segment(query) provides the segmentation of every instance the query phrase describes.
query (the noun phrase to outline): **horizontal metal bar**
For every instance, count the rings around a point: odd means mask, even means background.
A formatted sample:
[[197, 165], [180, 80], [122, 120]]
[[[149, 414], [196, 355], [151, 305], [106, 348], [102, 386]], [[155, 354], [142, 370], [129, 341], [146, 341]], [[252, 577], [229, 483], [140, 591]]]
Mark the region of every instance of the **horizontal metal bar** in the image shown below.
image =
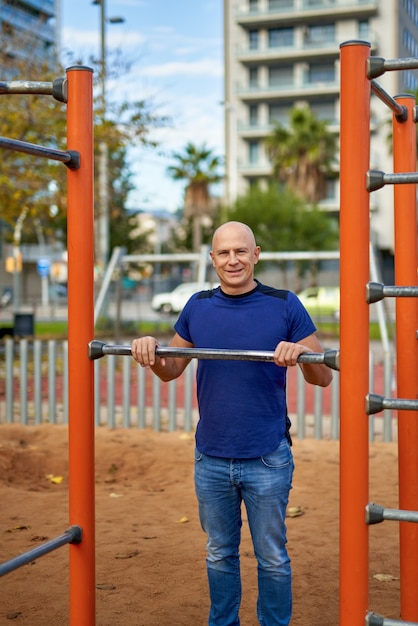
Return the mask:
[[82, 539], [82, 530], [80, 526], [73, 525], [66, 530], [63, 534], [32, 549], [9, 560], [0, 564], [0, 577], [17, 569], [22, 566], [31, 562], [44, 555], [57, 549], [62, 546], [70, 543], [75, 544], [81, 543]]
[[369, 282], [366, 287], [366, 301], [370, 304], [381, 300], [386, 297], [418, 297], [418, 286], [390, 286], [375, 282]]
[[[260, 256], [260, 260], [284, 261], [309, 260], [328, 260], [339, 259], [340, 255], [339, 250], [333, 251], [299, 251], [267, 252], [261, 251]], [[200, 257], [200, 253], [157, 254], [128, 254], [123, 256], [122, 263], [131, 263], [135, 262], [142, 263], [173, 262], [182, 262], [197, 261]]]
[[383, 74], [387, 71], [393, 71], [410, 69], [414, 69], [418, 68], [418, 58], [414, 57], [401, 58], [388, 60], [381, 57], [369, 57], [367, 60], [367, 76], [370, 80]]
[[4, 137], [0, 137], [0, 148], [11, 150], [35, 156], [38, 156], [49, 159], [62, 162], [72, 170], [77, 170], [80, 166], [80, 156], [78, 152], [70, 150], [66, 151], [62, 151], [14, 139]]
[[366, 626], [418, 626], [418, 622], [413, 622], [400, 620], [396, 620], [388, 618], [384, 618], [384, 617], [378, 614], [372, 612], [368, 612], [366, 616], [366, 621], [365, 619]]
[[[163, 357], [176, 357], [192, 359], [193, 358], [202, 359], [260, 361], [268, 362], [274, 360], [274, 352], [266, 351], [244, 350], [234, 350], [224, 349], [164, 347], [158, 346], [156, 349], [156, 355]], [[106, 355], [127, 355], [132, 356], [131, 346], [107, 344], [97, 340], [93, 340], [89, 343], [88, 350], [88, 356], [92, 361]], [[330, 350], [323, 353], [309, 353], [301, 354], [298, 358], [298, 363], [324, 364], [333, 369], [339, 370], [339, 350]]]
[[366, 506], [366, 524], [371, 525], [383, 522], [385, 520], [411, 522], [418, 523], [418, 512], [416, 511], [392, 509], [384, 507], [375, 503], [368, 503]]
[[39, 95], [52, 95], [56, 100], [67, 103], [67, 78], [57, 78], [53, 82], [33, 81], [0, 81], [0, 95], [26, 94]]
[[371, 393], [366, 396], [366, 414], [371, 415], [386, 409], [411, 410], [418, 410], [418, 400], [412, 399], [390, 398]]
[[371, 82], [371, 88], [374, 93], [378, 96], [380, 100], [390, 108], [396, 117], [399, 122], [407, 120], [408, 116], [408, 110], [406, 106], [400, 104], [381, 87], [382, 86], [373, 79]]
[[384, 173], [383, 171], [375, 170], [369, 170], [366, 174], [366, 187], [367, 191], [372, 192], [377, 190], [388, 184], [413, 184], [418, 183], [418, 172], [398, 173]]

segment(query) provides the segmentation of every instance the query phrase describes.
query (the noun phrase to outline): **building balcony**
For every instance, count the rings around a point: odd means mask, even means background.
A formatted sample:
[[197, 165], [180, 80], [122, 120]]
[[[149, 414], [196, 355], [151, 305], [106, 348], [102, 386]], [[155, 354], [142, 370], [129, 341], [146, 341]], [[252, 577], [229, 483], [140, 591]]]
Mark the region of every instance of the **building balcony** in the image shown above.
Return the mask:
[[[273, 131], [276, 123], [273, 121], [266, 123], [262, 123], [252, 124], [239, 121], [237, 127], [237, 132], [240, 137], [244, 139], [263, 139], [270, 135]], [[339, 132], [339, 122], [336, 118], [332, 120], [327, 120], [327, 127], [330, 132]], [[286, 127], [289, 127], [289, 119], [284, 120], [276, 120]], [[289, 112], [292, 107], [292, 105], [289, 105]]]
[[273, 100], [307, 98], [327, 95], [336, 97], [339, 96], [340, 88], [339, 81], [325, 81], [323, 82], [304, 82], [301, 84], [295, 83], [285, 83], [274, 85], [261, 86], [241, 85], [238, 86], [236, 92], [239, 98], [244, 101], [249, 101], [256, 102], [260, 101], [267, 102]]
[[377, 0], [294, 0], [293, 7], [289, 5], [289, 8], [265, 10], [266, 9], [253, 10], [239, 8], [236, 13], [236, 20], [239, 25], [250, 28], [265, 27], [271, 27], [277, 25], [283, 26], [287, 24], [295, 25], [300, 22], [314, 21], [332, 18], [333, 20], [344, 19], [350, 17], [360, 20], [363, 20], [376, 14], [378, 9], [378, 4]]
[[271, 163], [264, 160], [260, 159], [256, 161], [246, 161], [239, 159], [237, 164], [239, 172], [241, 176], [250, 178], [261, 177], [267, 177], [271, 176], [272, 172], [272, 168]]
[[326, 41], [319, 43], [304, 43], [303, 46], [262, 47], [254, 49], [247, 47], [241, 47], [236, 54], [237, 59], [242, 63], [255, 63], [284, 60], [287, 64], [293, 61], [298, 61], [315, 58], [338, 58], [340, 53], [340, 42], [336, 41]]

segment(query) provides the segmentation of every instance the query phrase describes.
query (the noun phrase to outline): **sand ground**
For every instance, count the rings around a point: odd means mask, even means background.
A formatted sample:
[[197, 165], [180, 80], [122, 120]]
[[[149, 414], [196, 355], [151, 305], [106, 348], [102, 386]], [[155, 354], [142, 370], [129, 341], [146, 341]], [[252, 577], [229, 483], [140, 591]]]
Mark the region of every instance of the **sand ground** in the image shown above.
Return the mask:
[[[193, 436], [179, 432], [159, 433], [149, 430], [99, 428], [96, 432], [96, 609], [98, 626], [196, 626], [207, 624], [208, 600], [205, 566], [205, 537], [199, 524], [193, 485]], [[335, 441], [320, 441], [311, 439], [294, 440], [295, 474], [290, 506], [301, 507], [303, 515], [288, 518], [288, 538], [294, 578], [294, 614], [291, 626], [334, 626], [338, 624], [339, 484], [339, 444]], [[68, 525], [67, 427], [46, 424], [40, 426], [0, 425], [0, 562], [65, 532]], [[68, 572], [68, 546], [64, 547], [3, 577], [0, 586], [0, 625], [16, 623], [20, 626], [64, 626], [69, 623]], [[388, 618], [399, 619], [399, 547], [397, 522], [386, 522], [370, 528], [370, 609]], [[397, 509], [397, 443], [373, 443], [370, 447], [370, 500]], [[247, 526], [244, 522], [241, 552], [243, 591], [241, 626], [256, 626], [256, 565]], [[53, 477], [62, 477], [62, 483], [53, 482]], [[374, 576], [384, 574], [384, 581]]]

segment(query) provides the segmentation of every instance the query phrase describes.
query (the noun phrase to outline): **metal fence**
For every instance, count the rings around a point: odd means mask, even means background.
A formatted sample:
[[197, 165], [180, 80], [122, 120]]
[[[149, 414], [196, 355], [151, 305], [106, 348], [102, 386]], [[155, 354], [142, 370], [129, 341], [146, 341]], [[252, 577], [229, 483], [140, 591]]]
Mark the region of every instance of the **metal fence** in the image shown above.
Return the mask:
[[[195, 386], [195, 373], [196, 361], [192, 361], [180, 378], [164, 384], [149, 370], [141, 368], [130, 357], [109, 355], [105, 358], [94, 361], [95, 408], [94, 417], [96, 426], [135, 428], [152, 428], [157, 431], [182, 429], [189, 432], [193, 430], [198, 419]], [[8, 339], [1, 343], [0, 360], [0, 424], [13, 423], [36, 425], [45, 423], [64, 424], [68, 423], [68, 346], [66, 341], [51, 340], [47, 341], [23, 339], [19, 341]], [[333, 383], [327, 388], [314, 387], [305, 383], [299, 368], [289, 368], [287, 383], [288, 409], [292, 424], [292, 436], [298, 438], [339, 439], [339, 373], [333, 370]], [[395, 392], [392, 354], [370, 351], [370, 391], [391, 398]], [[370, 440], [393, 441], [397, 435], [397, 412], [392, 410], [387, 410], [368, 417]]]

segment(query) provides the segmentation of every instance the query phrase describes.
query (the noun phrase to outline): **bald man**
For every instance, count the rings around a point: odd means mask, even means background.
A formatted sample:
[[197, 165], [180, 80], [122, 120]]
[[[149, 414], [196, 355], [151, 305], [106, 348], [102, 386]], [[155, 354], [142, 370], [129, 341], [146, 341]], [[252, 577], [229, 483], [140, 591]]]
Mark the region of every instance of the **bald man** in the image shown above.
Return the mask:
[[[244, 500], [258, 568], [257, 618], [261, 626], [288, 626], [292, 611], [291, 568], [287, 548], [285, 517], [292, 482], [293, 464], [286, 401], [286, 368], [297, 365], [297, 358], [303, 353], [323, 351], [312, 320], [299, 300], [292, 292], [263, 285], [253, 275], [261, 253], [252, 231], [245, 223], [227, 221], [214, 232], [210, 257], [219, 279], [220, 287], [193, 294], [174, 325], [175, 332], [169, 346], [184, 347], [274, 351], [274, 362], [200, 360], [197, 369], [197, 387], [199, 418], [196, 430], [195, 465], [195, 485], [201, 525], [207, 536], [207, 571], [210, 595], [209, 626], [239, 626], [241, 591], [239, 548], [242, 522], [241, 505]], [[161, 380], [168, 381], [178, 377], [184, 370], [190, 360], [179, 358], [161, 358], [154, 353], [158, 343], [154, 337], [143, 337], [132, 341], [132, 356], [142, 367], [150, 367]], [[321, 364], [299, 364], [307, 383], [323, 386], [330, 385], [332, 374], [328, 367]]]

